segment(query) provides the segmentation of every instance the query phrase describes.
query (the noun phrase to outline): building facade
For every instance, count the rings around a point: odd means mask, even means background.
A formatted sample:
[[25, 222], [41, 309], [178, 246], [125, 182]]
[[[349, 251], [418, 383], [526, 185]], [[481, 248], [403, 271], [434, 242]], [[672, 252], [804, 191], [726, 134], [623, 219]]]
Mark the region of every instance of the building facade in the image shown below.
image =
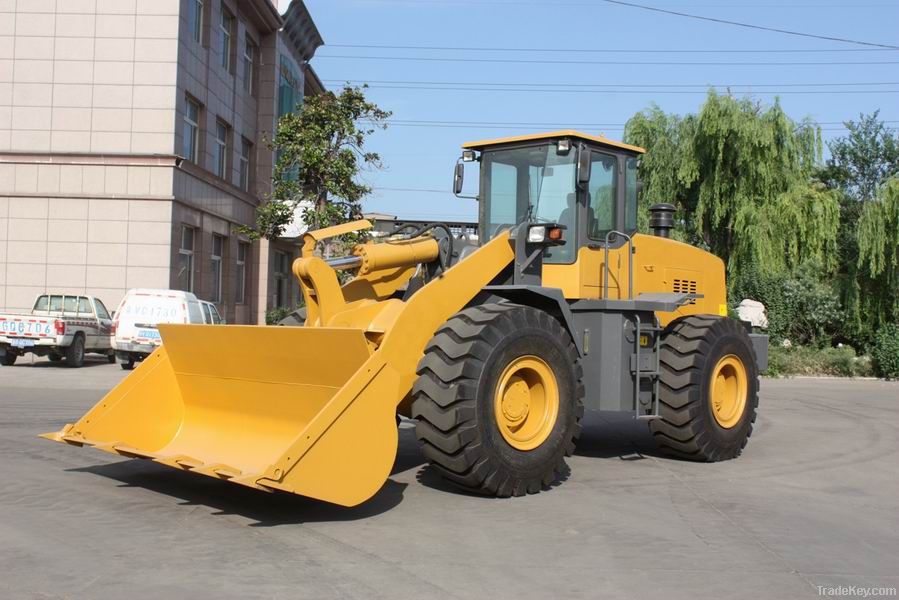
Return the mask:
[[256, 206], [270, 193], [274, 156], [267, 146], [279, 116], [300, 106], [305, 90], [315, 90], [317, 80], [307, 64], [322, 41], [302, 0], [290, 2], [281, 14], [271, 0], [0, 0], [0, 310], [28, 310], [39, 292], [90, 293], [114, 308], [129, 287], [181, 288], [216, 303], [228, 322], [259, 323], [270, 308], [295, 305], [299, 294], [290, 270], [297, 246], [286, 241], [252, 242], [235, 229], [254, 222]]

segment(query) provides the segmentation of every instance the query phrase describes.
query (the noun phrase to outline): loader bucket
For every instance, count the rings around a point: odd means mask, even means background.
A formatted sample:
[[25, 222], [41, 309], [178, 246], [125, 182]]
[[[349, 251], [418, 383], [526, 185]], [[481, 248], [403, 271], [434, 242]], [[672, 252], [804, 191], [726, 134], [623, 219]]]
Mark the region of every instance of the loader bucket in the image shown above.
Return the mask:
[[72, 444], [93, 446], [119, 455], [151, 459], [170, 466], [269, 491], [283, 490], [351, 507], [374, 495], [389, 475], [398, 445], [396, 428], [397, 380], [370, 349], [362, 329], [231, 326], [159, 325], [164, 345], [74, 424], [44, 437]]

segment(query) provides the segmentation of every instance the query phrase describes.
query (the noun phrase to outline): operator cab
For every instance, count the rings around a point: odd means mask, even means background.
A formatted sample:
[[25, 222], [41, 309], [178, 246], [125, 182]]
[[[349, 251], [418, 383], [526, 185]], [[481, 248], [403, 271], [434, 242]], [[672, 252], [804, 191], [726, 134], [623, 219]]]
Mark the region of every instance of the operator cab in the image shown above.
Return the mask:
[[[637, 231], [637, 162], [644, 149], [604, 138], [568, 130], [547, 133], [470, 142], [463, 145], [463, 156], [457, 164], [454, 191], [460, 195], [464, 162], [480, 161], [479, 230], [482, 245], [503, 231], [525, 222], [562, 225], [564, 243], [547, 247], [543, 256], [543, 264], [573, 264], [577, 259], [578, 247], [603, 245], [609, 232], [618, 231], [631, 235]], [[613, 245], [619, 245], [625, 240], [616, 238]]]

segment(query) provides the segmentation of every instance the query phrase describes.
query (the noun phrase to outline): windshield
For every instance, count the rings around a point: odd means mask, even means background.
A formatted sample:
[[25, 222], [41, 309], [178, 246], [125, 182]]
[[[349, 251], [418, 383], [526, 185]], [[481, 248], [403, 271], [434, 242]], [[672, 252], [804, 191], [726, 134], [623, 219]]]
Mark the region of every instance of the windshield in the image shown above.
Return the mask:
[[[556, 222], [566, 226], [565, 239], [574, 240], [576, 154], [573, 150], [565, 154], [558, 154], [556, 143], [542, 145], [484, 152], [482, 156], [483, 196], [485, 225], [482, 231], [485, 241], [491, 239], [500, 231], [529, 219], [535, 222]], [[559, 246], [548, 248], [544, 255], [544, 262], [559, 263], [572, 262], [575, 244], [570, 242]]]

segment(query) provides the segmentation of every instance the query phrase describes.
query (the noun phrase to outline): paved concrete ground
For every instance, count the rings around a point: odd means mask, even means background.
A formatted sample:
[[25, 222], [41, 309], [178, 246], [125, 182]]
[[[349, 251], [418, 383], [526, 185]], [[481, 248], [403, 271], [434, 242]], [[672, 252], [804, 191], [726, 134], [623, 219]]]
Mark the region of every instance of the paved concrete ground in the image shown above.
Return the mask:
[[35, 437], [77, 418], [123, 375], [121, 369], [98, 361], [78, 371], [38, 362], [0, 369], [0, 588], [1, 598], [195, 599], [294, 598], [324, 599], [529, 598], [818, 598], [817, 586], [899, 587], [899, 384], [874, 381], [810, 380], [764, 381], [757, 429], [743, 458], [724, 464], [692, 464], [656, 457], [644, 427], [616, 414], [589, 415], [578, 455], [571, 459], [572, 476], [550, 492], [512, 500], [485, 499], [455, 492], [424, 466], [409, 425], [402, 425], [399, 456], [391, 479], [372, 501], [352, 510], [287, 495], [270, 495], [137, 460], [121, 460], [101, 452], [60, 445]]

